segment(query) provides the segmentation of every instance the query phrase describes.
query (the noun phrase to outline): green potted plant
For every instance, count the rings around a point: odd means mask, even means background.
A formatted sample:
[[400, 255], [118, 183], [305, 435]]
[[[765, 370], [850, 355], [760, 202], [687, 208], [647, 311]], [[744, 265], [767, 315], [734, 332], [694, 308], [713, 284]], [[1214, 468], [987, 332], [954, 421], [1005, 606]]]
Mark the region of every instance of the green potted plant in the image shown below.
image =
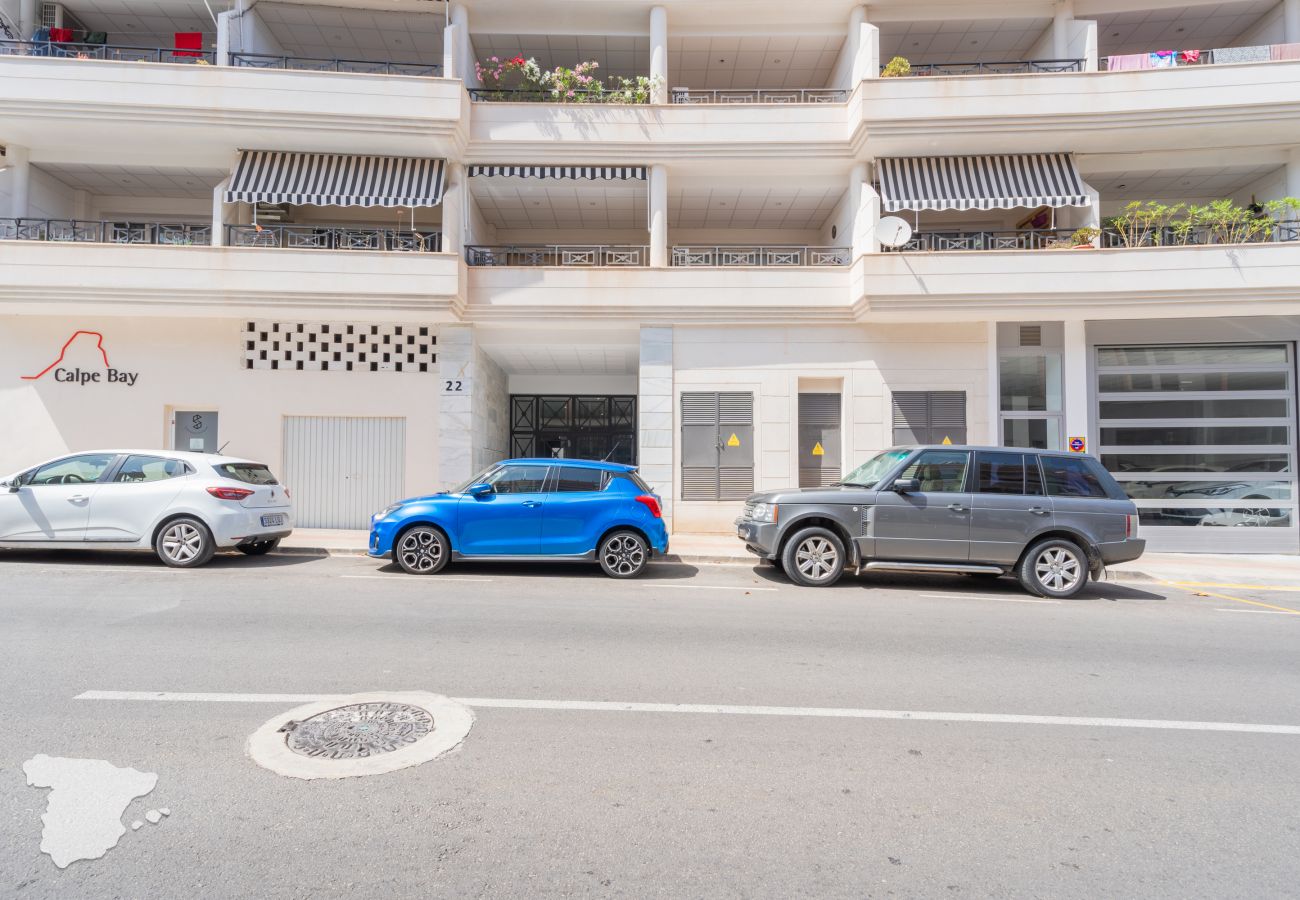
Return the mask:
[[1077, 229], [1069, 236], [1069, 246], [1073, 249], [1096, 249], [1095, 241], [1103, 233], [1100, 228], [1092, 226], [1085, 226]]
[[910, 75], [911, 69], [910, 62], [905, 58], [901, 56], [895, 56], [887, 62], [881, 73], [881, 77], [887, 78], [904, 77]]

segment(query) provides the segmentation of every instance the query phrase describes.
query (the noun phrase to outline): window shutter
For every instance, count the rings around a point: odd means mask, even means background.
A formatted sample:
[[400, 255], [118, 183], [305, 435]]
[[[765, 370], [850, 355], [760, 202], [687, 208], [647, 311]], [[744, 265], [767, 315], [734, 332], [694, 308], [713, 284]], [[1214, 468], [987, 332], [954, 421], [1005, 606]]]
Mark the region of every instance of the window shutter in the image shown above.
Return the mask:
[[681, 397], [681, 468], [682, 500], [710, 501], [743, 499], [753, 491], [753, 392], [682, 392]]
[[892, 394], [894, 443], [899, 445], [916, 444], [939, 444], [946, 439], [955, 444], [965, 444], [967, 439], [966, 396], [965, 391], [899, 391]]

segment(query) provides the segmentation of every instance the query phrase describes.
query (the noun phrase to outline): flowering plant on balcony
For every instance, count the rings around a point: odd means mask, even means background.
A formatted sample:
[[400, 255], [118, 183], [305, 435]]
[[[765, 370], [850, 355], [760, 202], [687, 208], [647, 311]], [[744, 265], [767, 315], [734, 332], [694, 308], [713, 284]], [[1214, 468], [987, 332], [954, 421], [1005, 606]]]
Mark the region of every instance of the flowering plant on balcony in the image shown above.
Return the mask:
[[529, 99], [571, 103], [648, 103], [658, 80], [643, 76], [632, 77], [609, 76], [607, 85], [594, 74], [600, 64], [595, 60], [581, 62], [572, 68], [559, 66], [549, 70], [542, 69], [533, 58], [526, 59], [521, 56], [505, 59], [493, 56], [482, 63], [476, 63], [476, 70], [480, 83], [488, 90], [502, 90], [501, 99]]

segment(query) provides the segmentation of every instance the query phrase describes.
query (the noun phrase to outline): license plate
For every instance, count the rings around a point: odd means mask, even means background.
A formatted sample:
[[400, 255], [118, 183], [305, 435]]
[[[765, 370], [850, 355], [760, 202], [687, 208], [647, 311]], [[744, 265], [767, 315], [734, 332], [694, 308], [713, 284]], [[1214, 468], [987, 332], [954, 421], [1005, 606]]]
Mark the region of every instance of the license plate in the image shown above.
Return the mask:
[[261, 516], [261, 523], [262, 527], [279, 526], [283, 525], [286, 517], [282, 514], [273, 514], [271, 515], [265, 515]]

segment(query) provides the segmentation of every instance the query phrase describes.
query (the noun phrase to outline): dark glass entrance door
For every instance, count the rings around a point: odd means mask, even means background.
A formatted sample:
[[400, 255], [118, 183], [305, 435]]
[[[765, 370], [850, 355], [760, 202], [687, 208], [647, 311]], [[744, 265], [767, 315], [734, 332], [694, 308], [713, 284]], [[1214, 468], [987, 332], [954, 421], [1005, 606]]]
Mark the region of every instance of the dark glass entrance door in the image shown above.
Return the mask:
[[517, 457], [582, 458], [636, 464], [637, 450], [637, 409], [635, 396], [608, 396], [512, 395], [510, 399], [511, 455]]

